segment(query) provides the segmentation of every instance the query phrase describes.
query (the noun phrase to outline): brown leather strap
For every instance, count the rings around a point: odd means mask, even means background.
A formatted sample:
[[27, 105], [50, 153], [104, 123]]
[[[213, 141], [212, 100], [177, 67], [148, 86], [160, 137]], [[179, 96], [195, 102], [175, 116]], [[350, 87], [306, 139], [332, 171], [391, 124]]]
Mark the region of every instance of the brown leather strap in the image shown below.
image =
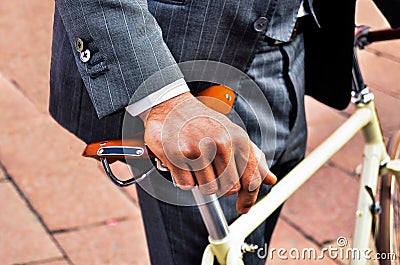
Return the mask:
[[199, 93], [196, 97], [202, 102], [210, 108], [214, 109], [214, 110], [226, 115], [231, 111], [236, 96], [234, 92], [228, 87], [219, 85], [215, 85], [208, 88]]

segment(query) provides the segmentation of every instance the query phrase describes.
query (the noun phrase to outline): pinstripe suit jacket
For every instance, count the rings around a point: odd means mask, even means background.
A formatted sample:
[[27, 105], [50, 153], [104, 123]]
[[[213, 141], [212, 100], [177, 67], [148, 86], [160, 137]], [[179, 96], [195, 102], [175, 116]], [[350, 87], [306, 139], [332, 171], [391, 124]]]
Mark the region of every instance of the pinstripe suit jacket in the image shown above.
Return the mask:
[[[145, 89], [134, 95], [137, 100], [182, 77], [175, 63], [197, 59], [207, 59], [224, 62], [245, 72], [254, 57], [256, 44], [266, 34], [271, 37], [286, 41], [290, 36], [292, 27], [295, 21], [300, 0], [106, 0], [56, 0], [56, 8], [54, 20], [51, 70], [50, 112], [59, 123], [85, 141], [90, 142], [119, 137], [123, 114], [123, 110], [138, 87], [144, 84]], [[305, 28], [306, 58], [306, 83], [309, 94], [323, 102], [337, 108], [345, 108], [349, 100], [351, 84], [351, 66], [355, 0], [340, 0], [336, 1], [312, 0], [305, 2], [313, 7], [321, 28], [312, 22]], [[89, 62], [82, 62], [75, 44], [78, 38], [83, 40], [84, 48], [91, 52]], [[267, 17], [266, 31], [256, 31], [254, 22], [261, 17]], [[279, 8], [282, 17], [274, 15]], [[152, 75], [152, 80], [146, 80]]]

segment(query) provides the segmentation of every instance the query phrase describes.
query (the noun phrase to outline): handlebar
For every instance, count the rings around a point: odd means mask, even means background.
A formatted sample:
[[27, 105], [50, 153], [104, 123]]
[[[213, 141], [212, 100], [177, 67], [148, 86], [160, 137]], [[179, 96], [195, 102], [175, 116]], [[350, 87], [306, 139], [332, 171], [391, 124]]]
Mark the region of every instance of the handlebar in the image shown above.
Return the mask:
[[[101, 161], [106, 174], [114, 184], [120, 187], [125, 187], [137, 183], [146, 177], [154, 168], [151, 169], [140, 176], [131, 178], [127, 180], [122, 180], [114, 175], [109, 164], [113, 163], [119, 160], [130, 159], [154, 159], [157, 165], [157, 169], [161, 171], [168, 171], [168, 170], [147, 146], [144, 141], [144, 132], [140, 132], [129, 139], [106, 140], [90, 144], [87, 145], [82, 154], [85, 157], [90, 157]], [[200, 92], [196, 97], [198, 99], [210, 108], [223, 114], [227, 114], [231, 111], [236, 95], [230, 88], [220, 85], [214, 85]]]
[[372, 43], [374, 42], [390, 40], [399, 39], [400, 37], [400, 27], [398, 28], [392, 29], [378, 30], [374, 31], [370, 31], [367, 37], [368, 42]]

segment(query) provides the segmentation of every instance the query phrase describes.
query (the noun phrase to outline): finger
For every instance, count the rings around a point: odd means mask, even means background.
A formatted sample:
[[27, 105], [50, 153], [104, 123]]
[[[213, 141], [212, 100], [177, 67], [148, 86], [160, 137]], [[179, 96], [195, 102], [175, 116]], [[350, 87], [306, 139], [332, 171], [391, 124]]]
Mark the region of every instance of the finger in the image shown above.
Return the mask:
[[176, 184], [176, 186], [183, 190], [189, 190], [195, 187], [196, 183], [191, 172], [187, 170], [177, 167], [172, 164], [168, 162], [166, 162], [166, 164]]
[[[249, 139], [248, 146], [248, 152], [243, 153], [241, 152], [242, 155], [238, 156], [237, 163], [239, 167], [239, 172], [243, 172], [240, 178], [241, 188], [238, 194], [237, 203], [237, 211], [240, 213], [247, 213], [256, 201], [258, 193], [262, 180], [260, 173], [258, 169], [258, 162], [255, 157], [252, 146]], [[247, 153], [248, 156], [244, 155]]]
[[195, 177], [199, 187], [200, 192], [207, 195], [213, 194], [217, 192], [218, 190], [218, 185], [214, 171], [214, 170], [211, 164], [202, 169], [194, 172]]
[[274, 185], [277, 181], [277, 177], [267, 168], [266, 172], [264, 167], [261, 168], [259, 167], [260, 174], [262, 179], [262, 183], [268, 185]]
[[263, 152], [252, 142], [252, 146], [254, 153], [256, 160], [257, 158], [258, 164], [258, 169], [262, 178], [262, 182], [267, 185], [272, 185], [276, 183], [277, 179], [277, 178], [269, 169], [266, 158]]
[[217, 177], [219, 184], [219, 189], [218, 191], [219, 195], [228, 196], [239, 192], [241, 187], [234, 157], [232, 152], [230, 150], [229, 154], [222, 153], [215, 158], [214, 162], [214, 166]]
[[253, 175], [246, 175], [242, 176], [241, 181], [241, 188], [239, 192], [238, 191], [238, 196], [236, 204], [237, 210], [239, 213], [243, 214], [247, 213], [250, 209], [255, 203], [257, 199], [257, 197], [262, 181], [261, 182], [261, 177], [258, 170], [256, 170]]

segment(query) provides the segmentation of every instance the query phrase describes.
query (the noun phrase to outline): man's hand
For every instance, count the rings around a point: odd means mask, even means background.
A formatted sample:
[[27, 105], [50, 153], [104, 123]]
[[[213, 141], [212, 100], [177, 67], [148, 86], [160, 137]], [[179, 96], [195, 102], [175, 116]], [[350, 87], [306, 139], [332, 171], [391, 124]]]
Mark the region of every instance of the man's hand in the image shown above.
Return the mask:
[[217, 193], [221, 195], [230, 195], [238, 192], [237, 205], [237, 212], [246, 213], [254, 205], [261, 183], [273, 185], [276, 181], [276, 177], [269, 171], [264, 154], [252, 143], [247, 134], [242, 128], [233, 123], [225, 116], [207, 107], [188, 92], [164, 102], [152, 108], [145, 121], [145, 142], [154, 154], [168, 167], [178, 186], [182, 189], [190, 189], [197, 185], [203, 194]]

